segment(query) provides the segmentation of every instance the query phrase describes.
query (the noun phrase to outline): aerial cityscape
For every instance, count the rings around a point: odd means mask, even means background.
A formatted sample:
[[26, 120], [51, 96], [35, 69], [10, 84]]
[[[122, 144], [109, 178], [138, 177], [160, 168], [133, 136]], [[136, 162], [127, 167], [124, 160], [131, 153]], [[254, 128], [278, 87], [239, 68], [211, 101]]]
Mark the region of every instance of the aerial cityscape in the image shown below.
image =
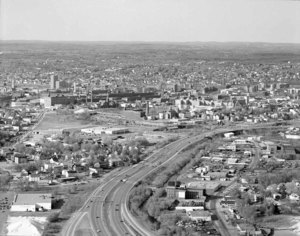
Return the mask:
[[[243, 7], [235, 0], [229, 0], [231, 12], [226, 10], [220, 0], [210, 4], [207, 0], [191, 1], [189, 5], [178, 0], [166, 0], [159, 4], [156, 0], [141, 3], [134, 0], [104, 2], [73, 0], [54, 0], [50, 3], [28, 0], [27, 5], [20, 0], [0, 2], [2, 24], [0, 51], [0, 235], [15, 236], [197, 236], [300, 236], [300, 32], [295, 32], [294, 23], [300, 17], [292, 14], [300, 5], [298, 1], [258, 1], [254, 4], [243, 1], [248, 10], [274, 3], [273, 11], [281, 11], [283, 15], [289, 6], [291, 15], [281, 19], [284, 23], [276, 22], [278, 31], [264, 16], [273, 20], [273, 13], [258, 10], [256, 17], [245, 32], [257, 32], [262, 38], [252, 34], [244, 40], [236, 30], [232, 31], [226, 40], [212, 31], [219, 29], [210, 16], [212, 9], [219, 14], [232, 13], [235, 20], [224, 21], [222, 27], [238, 27], [248, 24], [246, 19], [237, 20]], [[90, 13], [110, 14], [116, 5], [125, 12], [120, 19], [128, 25], [128, 38], [115, 38], [116, 32], [112, 27], [117, 21], [113, 18], [103, 30], [107, 36], [90, 35], [89, 27], [105, 18]], [[185, 32], [182, 28], [197, 25], [193, 18], [184, 21], [199, 6], [208, 10], [206, 16], [212, 26], [203, 30], [210, 40], [200, 39], [201, 34], [190, 34], [189, 40], [182, 40], [174, 30], [178, 17], [183, 18], [178, 27], [178, 32]], [[161, 15], [154, 19], [155, 31], [145, 17], [165, 9], [170, 32], [165, 31], [165, 22], [159, 27]], [[50, 38], [69, 24], [74, 23], [79, 16], [83, 17], [81, 25], [72, 26], [58, 38]], [[152, 36], [133, 30], [147, 23]], [[54, 28], [45, 30], [49, 16], [53, 20]], [[260, 18], [269, 31], [256, 26]], [[141, 22], [131, 20], [132, 14], [141, 18]], [[91, 11], [84, 20], [82, 10]], [[280, 36], [289, 31], [290, 38]], [[82, 35], [87, 35], [89, 40], [81, 40]], [[120, 32], [125, 35], [124, 28], [120, 25]], [[91, 25], [83, 29], [84, 22]], [[60, 15], [63, 9], [69, 13]], [[28, 16], [26, 9], [33, 13]], [[19, 18], [13, 17], [17, 11]]]

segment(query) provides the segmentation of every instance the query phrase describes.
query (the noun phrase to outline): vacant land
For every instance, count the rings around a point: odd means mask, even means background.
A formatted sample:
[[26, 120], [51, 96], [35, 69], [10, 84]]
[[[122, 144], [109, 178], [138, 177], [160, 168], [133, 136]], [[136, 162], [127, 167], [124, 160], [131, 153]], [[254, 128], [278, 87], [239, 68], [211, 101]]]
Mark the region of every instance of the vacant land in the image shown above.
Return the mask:
[[36, 130], [40, 130], [57, 129], [62, 129], [75, 128], [73, 127], [80, 128], [81, 126], [83, 127], [88, 125], [82, 123], [82, 121], [74, 119], [74, 115], [69, 114], [71, 115], [58, 114], [55, 112], [48, 112], [40, 123], [36, 128]]

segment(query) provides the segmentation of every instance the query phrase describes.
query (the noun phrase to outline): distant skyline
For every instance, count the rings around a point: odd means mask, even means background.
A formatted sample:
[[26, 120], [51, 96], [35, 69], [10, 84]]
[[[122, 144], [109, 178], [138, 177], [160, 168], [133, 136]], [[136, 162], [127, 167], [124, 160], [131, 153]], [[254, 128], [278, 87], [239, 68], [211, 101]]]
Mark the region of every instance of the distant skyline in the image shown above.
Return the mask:
[[226, 42], [260, 42], [283, 43], [300, 43], [300, 1], [278, 0], [0, 0], [0, 36], [2, 40], [36, 40], [59, 41], [145, 41], [192, 42], [196, 41], [205, 42], [209, 41]]

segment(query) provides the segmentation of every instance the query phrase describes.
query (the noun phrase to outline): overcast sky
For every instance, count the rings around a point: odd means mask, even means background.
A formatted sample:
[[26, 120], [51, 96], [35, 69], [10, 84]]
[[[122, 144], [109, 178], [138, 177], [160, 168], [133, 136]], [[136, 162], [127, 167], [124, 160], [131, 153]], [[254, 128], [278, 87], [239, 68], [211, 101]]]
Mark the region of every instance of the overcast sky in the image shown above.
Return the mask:
[[207, 41], [287, 42], [294, 43], [300, 43], [300, 1], [278, 0], [1, 0], [0, 26], [1, 30], [1, 39], [28, 40], [54, 40], [89, 41]]

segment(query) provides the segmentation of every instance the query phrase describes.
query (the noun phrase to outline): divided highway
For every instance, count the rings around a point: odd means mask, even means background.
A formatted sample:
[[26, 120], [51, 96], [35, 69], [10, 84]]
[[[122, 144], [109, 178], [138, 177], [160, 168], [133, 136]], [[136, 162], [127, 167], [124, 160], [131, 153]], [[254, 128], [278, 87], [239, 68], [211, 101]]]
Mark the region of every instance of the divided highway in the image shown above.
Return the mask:
[[192, 143], [198, 142], [206, 137], [210, 137], [216, 134], [221, 133], [240, 130], [268, 128], [275, 123], [267, 123], [269, 124], [258, 125], [238, 126], [222, 128], [210, 131], [194, 136], [186, 137], [171, 143], [160, 149], [143, 161], [134, 166], [123, 168], [120, 172], [115, 172], [112, 176], [108, 176], [100, 186], [92, 193], [78, 213], [75, 214], [70, 220], [64, 229], [61, 235], [73, 236], [77, 236], [76, 229], [80, 223], [80, 220], [85, 212], [89, 212], [91, 223], [94, 229], [92, 235], [112, 236], [135, 235], [143, 235], [148, 236], [156, 234], [138, 223], [130, 213], [127, 204], [128, 198], [131, 190], [137, 182], [158, 169], [158, 168], [171, 162], [176, 158], [178, 153]]

